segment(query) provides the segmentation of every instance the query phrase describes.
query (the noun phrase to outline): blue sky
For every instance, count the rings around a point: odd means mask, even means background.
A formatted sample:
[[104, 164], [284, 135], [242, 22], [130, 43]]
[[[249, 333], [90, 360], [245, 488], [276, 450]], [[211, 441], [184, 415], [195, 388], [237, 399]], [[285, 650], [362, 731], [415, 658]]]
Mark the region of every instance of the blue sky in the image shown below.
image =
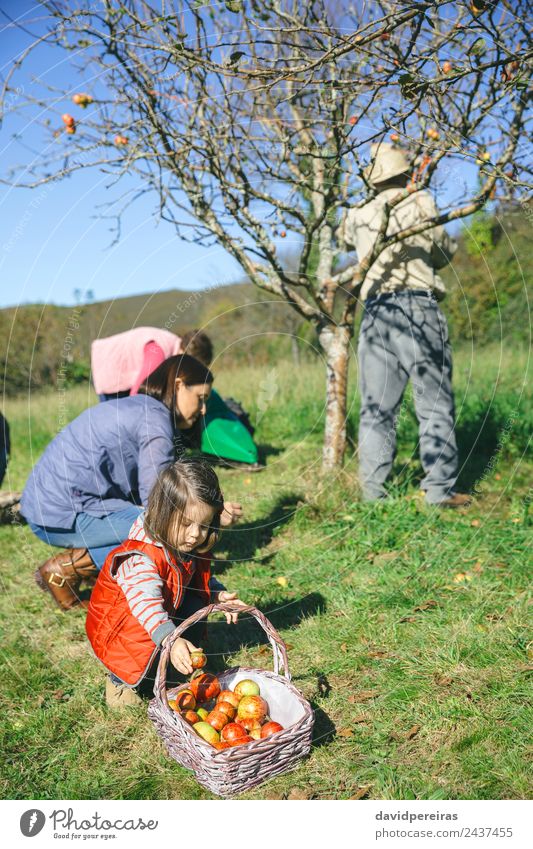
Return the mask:
[[[0, 243], [0, 307], [32, 302], [70, 304], [75, 302], [74, 290], [91, 291], [98, 300], [170, 289], [191, 290], [242, 279], [242, 271], [235, 261], [220, 247], [203, 248], [180, 240], [171, 225], [165, 222], [158, 224], [155, 212], [156, 198], [150, 195], [139, 198], [123, 216], [121, 240], [112, 247], [111, 222], [100, 218], [97, 208], [122, 194], [123, 188], [109, 189], [110, 176], [93, 169], [86, 169], [65, 180], [32, 190], [2, 186], [0, 197], [1, 232]], [[3, 77], [16, 58], [32, 41], [32, 36], [9, 23], [8, 15], [33, 32], [43, 33], [42, 10], [29, 0], [0, 0], [0, 72]], [[34, 75], [61, 87], [78, 86], [78, 79], [70, 65], [70, 55], [58, 48], [44, 46], [34, 53], [11, 83], [24, 89], [23, 94], [31, 93]], [[49, 141], [42, 128], [8, 111], [3, 125], [0, 146], [2, 169], [28, 160], [30, 150], [39, 151]], [[474, 172], [463, 166], [461, 177], [475, 180]], [[72, 103], [66, 100], [65, 111], [73, 111]], [[444, 202], [447, 191], [446, 186], [438, 201]], [[282, 247], [290, 248], [289, 238]]]
[[[120, 243], [111, 248], [110, 222], [98, 218], [97, 207], [122, 193], [105, 188], [110, 179], [93, 168], [65, 180], [33, 190], [1, 186], [0, 193], [1, 236], [0, 241], [0, 307], [32, 302], [74, 303], [74, 289], [92, 290], [97, 300], [168, 289], [192, 290], [223, 282], [230, 283], [242, 278], [242, 271], [235, 261], [217, 246], [208, 249], [186, 243], [177, 238], [171, 225], [164, 222], [157, 226], [155, 213], [155, 196], [139, 198], [124, 216]], [[13, 114], [7, 114], [2, 130], [0, 145], [2, 169], [28, 159], [26, 144], [40, 150], [44, 140], [42, 128], [22, 125]], [[19, 72], [14, 83], [30, 92], [32, 84], [31, 77], [46, 72], [47, 79], [67, 79], [65, 55], [61, 50], [47, 47], [34, 54], [26, 68]], [[0, 14], [0, 71], [3, 77], [17, 56], [32, 40], [30, 36], [10, 25], [4, 14]], [[0, 10], [23, 23], [40, 15], [36, 5], [25, 0], [1, 0]], [[13, 136], [16, 129], [21, 133], [23, 146]], [[39, 30], [39, 25], [27, 24], [32, 31]], [[64, 108], [71, 111], [72, 103]]]

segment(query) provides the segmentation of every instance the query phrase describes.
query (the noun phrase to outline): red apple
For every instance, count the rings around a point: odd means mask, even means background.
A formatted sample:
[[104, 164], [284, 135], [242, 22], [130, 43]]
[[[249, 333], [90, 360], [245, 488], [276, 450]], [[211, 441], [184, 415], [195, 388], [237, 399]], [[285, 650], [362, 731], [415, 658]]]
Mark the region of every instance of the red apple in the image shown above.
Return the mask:
[[193, 710], [187, 710], [179, 712], [182, 717], [188, 724], [193, 725], [201, 721], [197, 713]]
[[236, 709], [233, 705], [228, 702], [224, 701], [217, 701], [215, 709], [225, 714], [230, 721], [234, 718], [236, 713]]
[[221, 741], [218, 742], [214, 744], [214, 746], [217, 750], [222, 750], [227, 749], [231, 747], [231, 744], [227, 742]]
[[222, 690], [217, 699], [217, 703], [224, 701], [232, 705], [237, 709], [241, 697], [240, 695], [230, 690]]
[[196, 700], [191, 690], [190, 689], [186, 689], [177, 693], [175, 697], [176, 708], [180, 711], [187, 710], [194, 710], [196, 707]]
[[358, 119], [357, 118], [356, 116], [351, 116], [349, 120], [350, 125], [352, 125], [352, 126], [356, 124]]
[[207, 722], [197, 722], [193, 727], [193, 730], [204, 740], [212, 745], [220, 741], [219, 733], [214, 729], [212, 725]]
[[268, 713], [268, 704], [260, 695], [251, 695], [249, 696], [243, 696], [238, 706], [237, 715], [238, 720], [245, 719], [254, 719], [261, 722]]
[[68, 126], [74, 126], [75, 122], [75, 119], [70, 114], [66, 113], [62, 115], [62, 119], [64, 123]]
[[213, 726], [216, 730], [220, 732], [229, 721], [228, 716], [222, 712], [218, 710], [214, 710], [209, 713], [206, 722]]
[[222, 729], [221, 736], [221, 740], [229, 743], [242, 737], [246, 737], [247, 735], [246, 729], [238, 722], [232, 722], [234, 723], [229, 723]]
[[241, 723], [248, 733], [250, 733], [255, 730], [261, 729], [261, 723], [258, 719], [254, 718], [240, 718], [237, 720]]
[[203, 668], [206, 664], [207, 660], [206, 656], [202, 650], [190, 652], [191, 664], [194, 670]]
[[246, 736], [239, 738], [236, 739], [231, 742], [230, 743], [231, 748], [232, 747], [245, 744], [251, 742], [253, 742], [253, 738], [250, 736], [246, 735]]
[[396, 142], [398, 142], [400, 137], [399, 136], [397, 133], [392, 133], [390, 136], [391, 141]]
[[221, 690], [220, 684], [216, 676], [210, 673], [202, 673], [191, 681], [189, 686], [198, 703], [203, 703], [217, 698]]
[[447, 74], [451, 72], [453, 68], [451, 61], [445, 60], [442, 65], [442, 69], [445, 74]]
[[76, 129], [74, 125], [70, 126], [66, 126], [65, 128], [65, 132], [68, 134], [74, 134], [76, 133]]
[[282, 726], [278, 722], [270, 721], [263, 725], [261, 729], [261, 738], [266, 738], [280, 731], [284, 730]]
[[254, 681], [250, 679], [243, 679], [235, 686], [234, 691], [239, 697], [248, 696], [252, 696], [259, 695], [260, 691], [259, 685]]

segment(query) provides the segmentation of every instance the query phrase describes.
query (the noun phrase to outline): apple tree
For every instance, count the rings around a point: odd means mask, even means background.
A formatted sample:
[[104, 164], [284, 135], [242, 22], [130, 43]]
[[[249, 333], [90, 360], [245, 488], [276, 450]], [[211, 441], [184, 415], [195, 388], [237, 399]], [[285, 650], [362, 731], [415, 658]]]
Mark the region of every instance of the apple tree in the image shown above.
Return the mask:
[[[314, 324], [326, 367], [326, 414], [323, 467], [330, 470], [341, 464], [345, 448], [348, 365], [359, 287], [383, 249], [424, 229], [474, 214], [490, 202], [521, 202], [531, 190], [531, 168], [527, 150], [532, 50], [526, 0], [472, 0], [468, 2], [380, 0], [371, 4], [330, 0], [229, 0], [214, 4], [200, 0], [103, 0], [68, 3], [43, 0], [34, 28], [36, 36], [4, 79], [3, 102], [9, 102], [17, 83], [17, 72], [33, 51], [51, 45], [68, 56], [66, 83], [61, 89], [36, 79], [15, 106], [28, 111], [52, 139], [24, 170], [4, 174], [4, 180], [35, 187], [92, 166], [117, 177], [133, 176], [141, 192], [153, 191], [158, 215], [173, 226], [179, 238], [207, 246], [216, 242], [232, 255], [255, 285], [284, 299], [305, 320]], [[341, 225], [345, 209], [368, 202], [375, 190], [364, 177], [370, 143], [385, 139], [409, 150], [414, 167], [410, 185], [387, 206], [373, 251], [365, 257], [346, 257]], [[446, 183], [446, 204], [436, 219], [391, 236], [386, 233], [391, 210], [408, 193]], [[283, 257], [286, 245], [298, 254], [289, 271]]]

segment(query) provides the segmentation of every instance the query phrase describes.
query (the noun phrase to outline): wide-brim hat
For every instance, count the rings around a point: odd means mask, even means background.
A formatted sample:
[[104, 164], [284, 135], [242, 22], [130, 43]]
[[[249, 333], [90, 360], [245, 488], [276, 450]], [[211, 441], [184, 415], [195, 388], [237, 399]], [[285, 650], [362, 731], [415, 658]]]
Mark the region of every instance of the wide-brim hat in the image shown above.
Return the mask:
[[408, 157], [407, 151], [395, 145], [383, 142], [371, 144], [370, 150], [371, 158], [371, 162], [364, 170], [364, 174], [366, 179], [373, 184], [384, 182], [394, 177], [410, 172], [412, 167]]

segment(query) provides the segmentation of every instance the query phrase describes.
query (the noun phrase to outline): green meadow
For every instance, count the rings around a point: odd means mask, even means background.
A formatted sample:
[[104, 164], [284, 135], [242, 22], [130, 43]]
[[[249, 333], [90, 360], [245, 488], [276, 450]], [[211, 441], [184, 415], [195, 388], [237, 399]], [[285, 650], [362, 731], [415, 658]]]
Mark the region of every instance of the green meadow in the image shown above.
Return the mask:
[[[226, 533], [216, 548], [216, 573], [227, 587], [262, 610], [287, 642], [292, 681], [310, 701], [316, 716], [311, 754], [297, 769], [244, 794], [242, 798], [395, 799], [516, 799], [530, 796], [527, 750], [532, 722], [529, 680], [533, 664], [528, 615], [531, 551], [532, 460], [529, 446], [533, 422], [531, 368], [526, 349], [494, 346], [459, 349], [455, 357], [457, 429], [461, 452], [461, 489], [476, 492], [473, 507], [460, 513], [426, 507], [419, 495], [416, 423], [409, 398], [401, 410], [397, 460], [388, 501], [373, 506], [360, 501], [356, 475], [357, 394], [355, 362], [351, 367], [349, 410], [350, 446], [342, 472], [324, 478], [320, 472], [325, 375], [320, 363], [283, 361], [217, 372], [216, 388], [239, 399], [250, 412], [267, 469], [258, 473], [219, 469], [226, 499], [242, 501], [245, 513], [242, 523]], [[83, 612], [61, 613], [33, 582], [33, 571], [52, 552], [24, 526], [0, 527], [3, 643], [0, 693], [2, 700], [2, 796], [7, 799], [201, 799], [211, 795], [167, 755], [146, 715], [146, 705], [112, 713], [104, 702], [105, 673], [92, 654], [85, 635]], [[13, 457], [3, 489], [21, 489], [29, 470], [58, 428], [96, 399], [83, 384], [63, 394], [51, 390], [5, 401], [5, 410], [12, 429]], [[271, 669], [270, 648], [256, 623], [245, 617], [234, 627], [215, 619], [209, 627], [209, 670], [238, 664]]]

